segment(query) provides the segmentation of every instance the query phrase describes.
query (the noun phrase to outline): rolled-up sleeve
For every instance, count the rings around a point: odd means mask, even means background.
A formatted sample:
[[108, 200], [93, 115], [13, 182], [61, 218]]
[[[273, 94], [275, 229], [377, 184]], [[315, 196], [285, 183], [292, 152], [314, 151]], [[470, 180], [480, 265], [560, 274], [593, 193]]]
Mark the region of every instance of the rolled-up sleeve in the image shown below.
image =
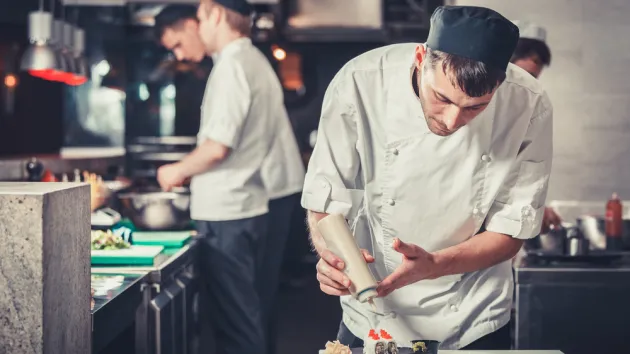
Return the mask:
[[353, 97], [353, 90], [345, 88], [343, 79], [339, 74], [333, 80], [325, 93], [315, 146], [308, 165], [301, 203], [304, 208], [312, 211], [331, 214], [336, 213], [343, 214], [346, 218], [351, 219], [355, 216], [362, 203], [363, 191], [357, 188], [357, 180], [360, 167], [360, 161], [357, 146], [358, 137], [357, 128], [358, 111]]
[[201, 126], [198, 136], [200, 140], [209, 139], [233, 149], [238, 147], [244, 124], [249, 114], [249, 109], [251, 102], [251, 91], [244, 70], [238, 63], [225, 60], [218, 64], [214, 69], [206, 89], [204, 100], [201, 109]]
[[489, 211], [486, 221], [486, 230], [509, 235], [519, 239], [527, 239], [535, 237], [540, 232], [547, 195], [549, 177], [552, 163], [553, 147], [552, 141], [553, 127], [552, 121], [553, 113], [551, 104], [546, 94], [542, 94], [538, 102], [515, 162]]

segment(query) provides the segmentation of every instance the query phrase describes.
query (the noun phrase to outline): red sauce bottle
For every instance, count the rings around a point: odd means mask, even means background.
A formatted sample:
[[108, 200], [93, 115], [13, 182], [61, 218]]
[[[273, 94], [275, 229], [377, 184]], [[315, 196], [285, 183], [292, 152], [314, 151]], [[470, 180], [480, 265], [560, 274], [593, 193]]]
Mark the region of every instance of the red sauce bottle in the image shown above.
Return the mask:
[[621, 246], [623, 230], [622, 205], [621, 201], [616, 193], [614, 193], [606, 205], [605, 225], [606, 241], [606, 249], [616, 251], [621, 250]]

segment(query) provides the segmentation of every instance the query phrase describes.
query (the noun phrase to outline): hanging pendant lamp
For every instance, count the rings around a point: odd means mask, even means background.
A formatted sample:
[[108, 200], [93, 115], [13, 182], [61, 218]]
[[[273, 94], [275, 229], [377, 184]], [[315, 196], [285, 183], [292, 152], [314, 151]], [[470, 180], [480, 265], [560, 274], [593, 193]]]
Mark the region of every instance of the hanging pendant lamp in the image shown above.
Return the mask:
[[49, 70], [56, 70], [60, 69], [60, 63], [54, 50], [51, 46], [52, 34], [52, 26], [53, 18], [52, 14], [43, 10], [43, 0], [40, 0], [40, 10], [29, 13], [28, 26], [29, 38], [30, 44], [22, 56], [20, 66], [21, 70], [27, 71], [31, 74]]
[[73, 77], [66, 83], [73, 86], [81, 85], [88, 81], [88, 75], [86, 62], [84, 57], [85, 37], [85, 32], [81, 28], [75, 27], [73, 32], [74, 36], [73, 47], [73, 54], [75, 62], [75, 71]]

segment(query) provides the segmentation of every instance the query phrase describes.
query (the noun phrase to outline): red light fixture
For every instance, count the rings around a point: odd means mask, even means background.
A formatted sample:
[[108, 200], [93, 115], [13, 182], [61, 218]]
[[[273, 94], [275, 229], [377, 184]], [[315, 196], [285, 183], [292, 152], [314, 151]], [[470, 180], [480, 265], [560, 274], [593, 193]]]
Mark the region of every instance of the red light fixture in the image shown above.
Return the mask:
[[30, 70], [29, 73], [33, 76], [41, 78], [47, 80], [51, 81], [55, 81], [65, 83], [73, 77], [73, 75], [64, 71], [57, 70], [51, 69], [46, 70]]
[[83, 84], [88, 81], [86, 64], [83, 55], [85, 44], [85, 32], [81, 29], [73, 26], [73, 37], [72, 54], [74, 59], [75, 69], [72, 77], [68, 79], [67, 84], [73, 86], [78, 86]]

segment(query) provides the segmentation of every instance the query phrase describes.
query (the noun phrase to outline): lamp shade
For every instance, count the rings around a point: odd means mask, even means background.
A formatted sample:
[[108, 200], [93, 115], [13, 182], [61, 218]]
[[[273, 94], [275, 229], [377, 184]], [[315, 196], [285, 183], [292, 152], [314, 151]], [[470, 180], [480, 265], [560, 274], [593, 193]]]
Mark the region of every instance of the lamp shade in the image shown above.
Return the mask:
[[31, 75], [39, 77], [43, 79], [51, 81], [66, 82], [70, 75], [68, 72], [68, 68], [69, 64], [65, 55], [63, 55], [62, 50], [64, 26], [64, 22], [59, 20], [54, 19], [52, 22], [52, 31], [49, 42], [50, 43], [50, 47], [53, 51], [56, 58], [57, 64], [56, 68], [41, 70], [30, 70]]
[[55, 70], [60, 69], [60, 63], [56, 54], [50, 43], [52, 36], [52, 24], [53, 20], [51, 14], [43, 11], [37, 11], [29, 14], [29, 37], [30, 45], [23, 54], [20, 65], [21, 70], [32, 72], [36, 72], [48, 70]]
[[21, 60], [21, 69], [27, 71], [38, 71], [49, 70], [58, 67], [56, 53], [46, 44], [31, 44], [24, 53]]
[[72, 55], [74, 59], [75, 68], [74, 74], [72, 78], [66, 82], [69, 85], [76, 86], [81, 85], [88, 81], [88, 74], [87, 67], [85, 59], [83, 55], [85, 44], [85, 31], [77, 27], [73, 27], [73, 35], [74, 37], [72, 49]]
[[63, 26], [62, 34], [62, 39], [60, 47], [62, 55], [65, 57], [66, 63], [66, 72], [72, 74], [76, 73], [76, 67], [74, 54], [73, 50], [74, 32], [74, 26], [64, 21]]

